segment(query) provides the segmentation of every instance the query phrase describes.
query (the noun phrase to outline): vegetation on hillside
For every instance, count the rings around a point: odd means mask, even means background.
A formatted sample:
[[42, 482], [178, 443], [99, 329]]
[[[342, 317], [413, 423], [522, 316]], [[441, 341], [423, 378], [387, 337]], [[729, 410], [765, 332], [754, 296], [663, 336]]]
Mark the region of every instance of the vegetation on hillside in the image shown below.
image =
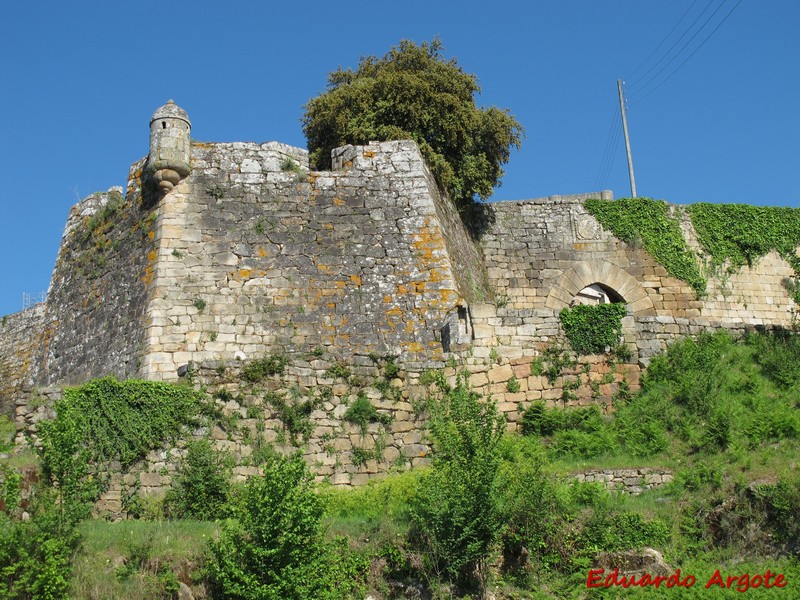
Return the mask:
[[[469, 390], [463, 377], [450, 387], [443, 377], [434, 377], [436, 391], [427, 402], [434, 457], [430, 468], [401, 473], [352, 491], [316, 485], [301, 458], [273, 455], [263, 465], [264, 475], [237, 486], [217, 468], [226, 459], [204, 441], [192, 445], [176, 486], [181, 491], [164, 501], [150, 500], [141, 520], [115, 524], [83, 519], [85, 514], [60, 487], [75, 479], [66, 473], [35, 494], [42, 500], [26, 504], [29, 520], [20, 520], [19, 477], [5, 466], [0, 493], [0, 598], [174, 598], [180, 583], [203, 584], [212, 598], [389, 598], [478, 598], [491, 591], [498, 599], [616, 597], [620, 589], [587, 590], [587, 577], [600, 553], [656, 547], [671, 568], [696, 577], [694, 588], [668, 590], [674, 597], [728, 597], [729, 590], [716, 585], [702, 589], [719, 568], [725, 576], [747, 573], [782, 573], [789, 584], [779, 592], [791, 598], [800, 582], [800, 474], [796, 468], [800, 439], [800, 338], [792, 332], [753, 333], [739, 339], [721, 331], [678, 342], [651, 363], [638, 394], [619, 394], [613, 415], [604, 415], [595, 407], [564, 409], [534, 403], [523, 410], [520, 433], [506, 434], [495, 406]], [[634, 497], [574, 479], [574, 473], [591, 468], [657, 466], [673, 469], [676, 478], [670, 484]], [[220, 519], [215, 522], [163, 520], [166, 515]], [[647, 588], [625, 590], [628, 596], [662, 591]], [[196, 512], [208, 504], [215, 513]], [[75, 457], [75, 446], [64, 446]]]
[[499, 184], [512, 147], [519, 147], [523, 133], [522, 127], [509, 112], [495, 107], [480, 108], [475, 105], [475, 95], [480, 92], [476, 77], [463, 71], [454, 59], [446, 60], [442, 55], [441, 41], [418, 44], [404, 39], [383, 57], [369, 56], [362, 58], [357, 69], [339, 69], [329, 74], [327, 91], [307, 103], [302, 127], [308, 140], [311, 163], [320, 169], [331, 168], [331, 149], [347, 144], [366, 144], [371, 141], [411, 139], [417, 142], [438, 184], [460, 208], [469, 207], [475, 198], [487, 199]]

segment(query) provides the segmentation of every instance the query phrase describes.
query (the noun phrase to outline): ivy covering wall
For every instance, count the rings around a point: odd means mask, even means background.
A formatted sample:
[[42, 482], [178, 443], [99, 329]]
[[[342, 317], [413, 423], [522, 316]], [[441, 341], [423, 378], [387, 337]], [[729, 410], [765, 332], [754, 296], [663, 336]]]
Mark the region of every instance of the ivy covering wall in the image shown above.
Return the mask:
[[604, 228], [612, 232], [615, 236], [629, 244], [642, 246], [673, 276], [684, 281], [693, 288], [698, 297], [704, 295], [706, 290], [706, 281], [699, 269], [695, 254], [689, 247], [682, 233], [678, 220], [670, 214], [668, 205], [663, 201], [646, 198], [627, 198], [611, 202], [597, 199], [587, 200], [584, 205], [588, 212], [596, 218]]
[[188, 387], [166, 383], [135, 380], [117, 381], [111, 377], [91, 381], [81, 386], [64, 390], [64, 398], [55, 404], [56, 419], [40, 423], [40, 431], [42, 471], [49, 482], [55, 484], [65, 499], [71, 496], [80, 503], [90, 503], [96, 500], [105, 485], [100, 476], [110, 471], [110, 464], [115, 461], [124, 469], [146, 456], [147, 452], [178, 436], [184, 425], [192, 424], [202, 405], [202, 394]]
[[594, 305], [578, 305], [574, 307], [563, 309], [560, 314], [560, 319], [571, 347], [580, 354], [600, 354], [605, 352], [606, 348], [614, 348], [619, 344], [622, 333], [622, 319], [626, 313], [626, 305], [621, 303]]
[[727, 264], [729, 272], [746, 265], [751, 266], [761, 257], [774, 250], [792, 266], [796, 276], [794, 282], [788, 286], [795, 302], [800, 304], [800, 290], [796, 282], [800, 275], [800, 259], [797, 255], [797, 249], [800, 244], [800, 209], [781, 207], [768, 207], [737, 204], [720, 204], [698, 203], [687, 208], [699, 241], [716, 266]]
[[[697, 203], [686, 208], [703, 251], [711, 260], [711, 264], [716, 267], [726, 265], [730, 273], [745, 265], [752, 266], [757, 260], [774, 249], [793, 267], [795, 280], [787, 282], [787, 288], [796, 303], [800, 304], [800, 259], [796, 253], [800, 243], [800, 209], [732, 204]], [[696, 254], [690, 249], [683, 235], [677, 218], [670, 214], [669, 206], [665, 202], [648, 198], [630, 198], [611, 201], [592, 199], [585, 201], [584, 206], [604, 227], [620, 239], [632, 245], [642, 245], [671, 275], [684, 281], [692, 287], [699, 297], [706, 291], [706, 279], [701, 272]]]

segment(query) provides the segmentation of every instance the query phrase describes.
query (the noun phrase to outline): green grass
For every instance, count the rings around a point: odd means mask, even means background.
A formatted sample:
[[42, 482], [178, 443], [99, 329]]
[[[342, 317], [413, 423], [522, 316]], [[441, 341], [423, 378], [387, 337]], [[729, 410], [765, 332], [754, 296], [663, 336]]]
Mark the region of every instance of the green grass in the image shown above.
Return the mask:
[[326, 505], [326, 513], [324, 523], [328, 530], [328, 537], [344, 536], [353, 541], [364, 543], [371, 539], [374, 545], [379, 540], [388, 541], [403, 535], [407, 532], [409, 517], [408, 513], [410, 501], [417, 488], [424, 469], [390, 475], [386, 478], [358, 488], [337, 488], [330, 486], [321, 489]]
[[[83, 540], [81, 548], [73, 560], [72, 597], [90, 600], [110, 599], [150, 600], [157, 598], [171, 598], [164, 591], [163, 577], [159, 577], [159, 570], [168, 569], [184, 580], [201, 565], [208, 540], [217, 536], [220, 530], [218, 523], [190, 521], [165, 521], [151, 522], [130, 520], [113, 523], [94, 519], [82, 523], [79, 530]], [[126, 578], [120, 577], [121, 569], [137, 555], [145, 558], [144, 565]]]

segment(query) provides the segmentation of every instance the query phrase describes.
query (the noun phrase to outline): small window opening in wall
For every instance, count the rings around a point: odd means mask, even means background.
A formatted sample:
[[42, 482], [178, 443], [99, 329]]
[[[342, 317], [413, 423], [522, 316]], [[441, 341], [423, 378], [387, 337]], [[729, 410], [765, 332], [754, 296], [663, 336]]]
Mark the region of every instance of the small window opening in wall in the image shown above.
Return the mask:
[[162, 121], [162, 129], [166, 129], [167, 125], [165, 121]]
[[459, 331], [459, 337], [466, 336], [469, 334], [469, 329], [467, 319], [467, 306], [458, 306], [457, 311]]

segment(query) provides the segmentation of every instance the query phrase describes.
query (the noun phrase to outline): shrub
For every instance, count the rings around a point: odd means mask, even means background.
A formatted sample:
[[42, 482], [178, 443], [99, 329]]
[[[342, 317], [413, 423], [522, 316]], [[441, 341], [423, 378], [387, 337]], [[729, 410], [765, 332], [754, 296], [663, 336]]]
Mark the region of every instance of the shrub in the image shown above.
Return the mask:
[[208, 440], [196, 440], [188, 445], [186, 458], [172, 488], [167, 493], [165, 499], [165, 509], [168, 515], [174, 518], [191, 518], [201, 520], [212, 520], [224, 517], [228, 510], [231, 488], [229, 471], [230, 467], [226, 456], [214, 449]]
[[61, 508], [56, 503], [52, 493], [40, 489], [41, 494], [37, 506], [29, 508], [33, 518], [27, 521], [19, 521], [0, 513], [0, 598], [15, 599], [60, 600], [67, 597], [71, 575], [70, 559], [80, 542], [73, 521], [64, 518]]
[[505, 456], [498, 481], [499, 507], [504, 525], [500, 539], [503, 558], [503, 570], [519, 578], [524, 576], [528, 560], [535, 573], [549, 570], [561, 564], [561, 556], [559, 552], [559, 530], [565, 510], [561, 497], [556, 489], [554, 479], [543, 474], [542, 469], [545, 463], [543, 453], [523, 440], [509, 436], [501, 446]]
[[211, 556], [206, 568], [206, 574], [217, 597], [246, 600], [270, 598], [291, 600], [320, 599], [343, 597], [358, 588], [363, 575], [359, 561], [340, 560], [341, 546], [338, 553], [324, 543], [321, 522], [323, 514], [323, 500], [314, 490], [313, 479], [300, 455], [289, 458], [273, 455], [264, 468], [264, 476], [251, 479], [246, 486], [234, 519], [226, 522], [219, 540], [210, 542]]
[[464, 376], [454, 389], [441, 388], [441, 397], [432, 402], [429, 425], [433, 446], [432, 469], [422, 481], [419, 493], [412, 503], [412, 519], [415, 538], [427, 554], [429, 566], [434, 572], [463, 587], [485, 589], [487, 575], [487, 559], [501, 532], [500, 511], [497, 486], [500, 458], [498, 446], [505, 428], [504, 420], [493, 403], [482, 401], [478, 394], [469, 390]]

